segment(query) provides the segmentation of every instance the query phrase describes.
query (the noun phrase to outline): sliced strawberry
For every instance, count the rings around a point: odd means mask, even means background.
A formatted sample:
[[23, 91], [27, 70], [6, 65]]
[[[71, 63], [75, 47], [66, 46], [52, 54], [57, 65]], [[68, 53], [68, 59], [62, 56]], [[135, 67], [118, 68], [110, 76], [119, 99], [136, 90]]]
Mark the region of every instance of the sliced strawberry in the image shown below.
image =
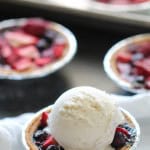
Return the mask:
[[48, 117], [48, 113], [47, 112], [43, 112], [42, 115], [41, 120], [41, 124], [42, 126], [46, 126], [47, 124]]
[[50, 145], [54, 145], [57, 144], [56, 140], [51, 136], [49, 136], [46, 141], [45, 140], [42, 147], [45, 149]]
[[22, 28], [24, 32], [37, 36], [40, 36], [44, 34], [48, 25], [48, 22], [42, 19], [38, 18], [30, 18], [32, 19], [28, 19], [27, 22], [26, 21]]
[[34, 58], [32, 59], [40, 57], [40, 54], [38, 50], [35, 46], [31, 45], [28, 46], [17, 48], [14, 50], [16, 54], [17, 55], [21, 57], [32, 58]]
[[54, 44], [52, 48], [52, 49], [54, 53], [54, 57], [57, 59], [61, 57], [62, 57], [64, 51], [65, 45], [66, 44]]
[[12, 55], [12, 49], [7, 45], [3, 45], [3, 46], [0, 51], [2, 57], [5, 58], [10, 57], [8, 56]]
[[118, 51], [117, 57], [117, 61], [127, 63], [131, 61], [132, 60], [132, 56], [131, 53], [130, 53], [126, 51], [120, 51], [119, 53]]
[[35, 61], [36, 65], [41, 66], [43, 66], [50, 63], [52, 60], [50, 57], [41, 57], [43, 58], [39, 58], [35, 59]]
[[12, 53], [11, 55], [6, 58], [6, 62], [10, 65], [12, 65], [17, 59], [18, 61], [18, 57], [19, 56], [15, 55], [15, 53]]
[[37, 38], [33, 36], [22, 32], [14, 31], [6, 31], [4, 35], [9, 44], [14, 47], [18, 47], [28, 45], [36, 44], [38, 42], [38, 38]]
[[0, 55], [4, 58], [5, 58], [11, 55], [12, 53], [12, 49], [11, 48], [5, 40], [6, 39], [0, 38]]
[[12, 64], [11, 63], [12, 67], [13, 68], [18, 71], [21, 71], [31, 68], [33, 64], [31, 60], [26, 58], [22, 58], [16, 61]]
[[148, 89], [150, 89], [150, 75], [147, 79], [146, 77], [145, 83], [145, 87]]

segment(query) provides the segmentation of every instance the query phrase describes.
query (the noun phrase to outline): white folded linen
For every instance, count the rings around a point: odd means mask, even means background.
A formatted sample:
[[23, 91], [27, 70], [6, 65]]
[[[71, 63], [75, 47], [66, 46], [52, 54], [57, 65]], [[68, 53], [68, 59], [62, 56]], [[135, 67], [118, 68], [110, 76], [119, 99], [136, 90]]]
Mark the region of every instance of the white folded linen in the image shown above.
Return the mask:
[[0, 120], [0, 150], [24, 150], [23, 143], [22, 145], [21, 135], [23, 126], [26, 122], [28, 120], [33, 116], [33, 113], [28, 113], [15, 117], [11, 117], [3, 119]]

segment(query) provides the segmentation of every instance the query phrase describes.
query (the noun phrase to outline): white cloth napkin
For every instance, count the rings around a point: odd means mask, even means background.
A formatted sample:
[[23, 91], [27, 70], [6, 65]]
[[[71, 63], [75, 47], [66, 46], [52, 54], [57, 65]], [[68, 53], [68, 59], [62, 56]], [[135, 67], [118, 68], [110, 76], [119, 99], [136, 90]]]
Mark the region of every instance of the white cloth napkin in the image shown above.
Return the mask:
[[22, 143], [21, 134], [23, 126], [26, 122], [28, 120], [33, 116], [33, 113], [28, 113], [15, 117], [11, 117], [3, 119], [0, 120], [0, 150], [24, 150], [23, 144]]

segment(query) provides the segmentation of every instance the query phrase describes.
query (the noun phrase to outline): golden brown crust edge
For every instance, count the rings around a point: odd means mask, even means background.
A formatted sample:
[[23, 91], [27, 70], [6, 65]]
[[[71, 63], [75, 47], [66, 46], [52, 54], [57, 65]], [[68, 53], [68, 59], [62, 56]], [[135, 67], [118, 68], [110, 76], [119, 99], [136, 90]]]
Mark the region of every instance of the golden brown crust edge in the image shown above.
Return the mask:
[[[38, 150], [37, 146], [33, 143], [33, 134], [37, 128], [39, 126], [42, 112], [29, 124], [29, 125], [26, 129], [25, 133], [25, 137], [27, 144], [29, 148], [29, 150]], [[130, 117], [126, 114], [123, 112], [122, 112], [125, 118], [126, 122], [128, 122], [132, 127], [136, 127], [135, 126], [132, 121]], [[131, 147], [128, 145], [126, 146], [125, 146], [121, 148], [117, 149], [118, 150], [130, 150]], [[48, 114], [51, 110], [49, 110], [51, 109], [47, 110]]]
[[[33, 118], [33, 120], [28, 126], [25, 131], [25, 139], [27, 144], [29, 148], [29, 150], [38, 150], [37, 146], [33, 143], [33, 137], [32, 139], [33, 135], [33, 134], [36, 130], [40, 123], [42, 111], [37, 117], [36, 116], [34, 120]], [[51, 109], [47, 110], [48, 114], [51, 110], [49, 110]]]

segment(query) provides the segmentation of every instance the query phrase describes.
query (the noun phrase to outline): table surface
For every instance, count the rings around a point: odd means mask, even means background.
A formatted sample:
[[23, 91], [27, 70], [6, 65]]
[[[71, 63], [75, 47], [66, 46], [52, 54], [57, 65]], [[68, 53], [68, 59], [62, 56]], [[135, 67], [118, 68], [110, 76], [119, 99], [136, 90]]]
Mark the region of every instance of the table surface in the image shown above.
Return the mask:
[[[2, 4], [4, 5], [0, 5], [0, 18], [1, 20], [9, 18], [24, 17], [39, 16], [56, 21], [68, 27], [76, 36], [78, 43], [78, 50], [77, 54], [74, 58], [70, 63], [60, 70], [44, 78], [20, 81], [16, 81], [0, 80], [0, 118], [8, 116], [14, 116], [26, 112], [37, 111], [45, 106], [52, 104], [61, 93], [68, 89], [76, 86], [87, 85], [93, 86], [111, 93], [115, 93], [125, 95], [131, 95], [133, 94], [124, 91], [115, 85], [106, 75], [103, 69], [103, 59], [108, 49], [114, 44], [118, 41], [124, 38], [141, 32], [145, 30], [144, 28], [141, 30], [129, 30], [125, 27], [126, 30], [120, 30], [116, 31], [116, 29], [112, 30], [112, 28], [105, 27], [95, 28], [92, 26], [87, 25], [87, 21], [81, 24], [78, 20], [70, 21], [66, 14], [63, 16], [67, 17], [63, 19], [59, 14], [38, 8], [25, 7], [25, 6], [8, 5]], [[142, 138], [141, 143], [139, 147], [140, 150], [149, 150], [150, 148], [149, 144], [150, 134], [150, 118], [137, 118], [140, 124], [142, 133]], [[139, 105], [135, 107], [140, 107]]]

